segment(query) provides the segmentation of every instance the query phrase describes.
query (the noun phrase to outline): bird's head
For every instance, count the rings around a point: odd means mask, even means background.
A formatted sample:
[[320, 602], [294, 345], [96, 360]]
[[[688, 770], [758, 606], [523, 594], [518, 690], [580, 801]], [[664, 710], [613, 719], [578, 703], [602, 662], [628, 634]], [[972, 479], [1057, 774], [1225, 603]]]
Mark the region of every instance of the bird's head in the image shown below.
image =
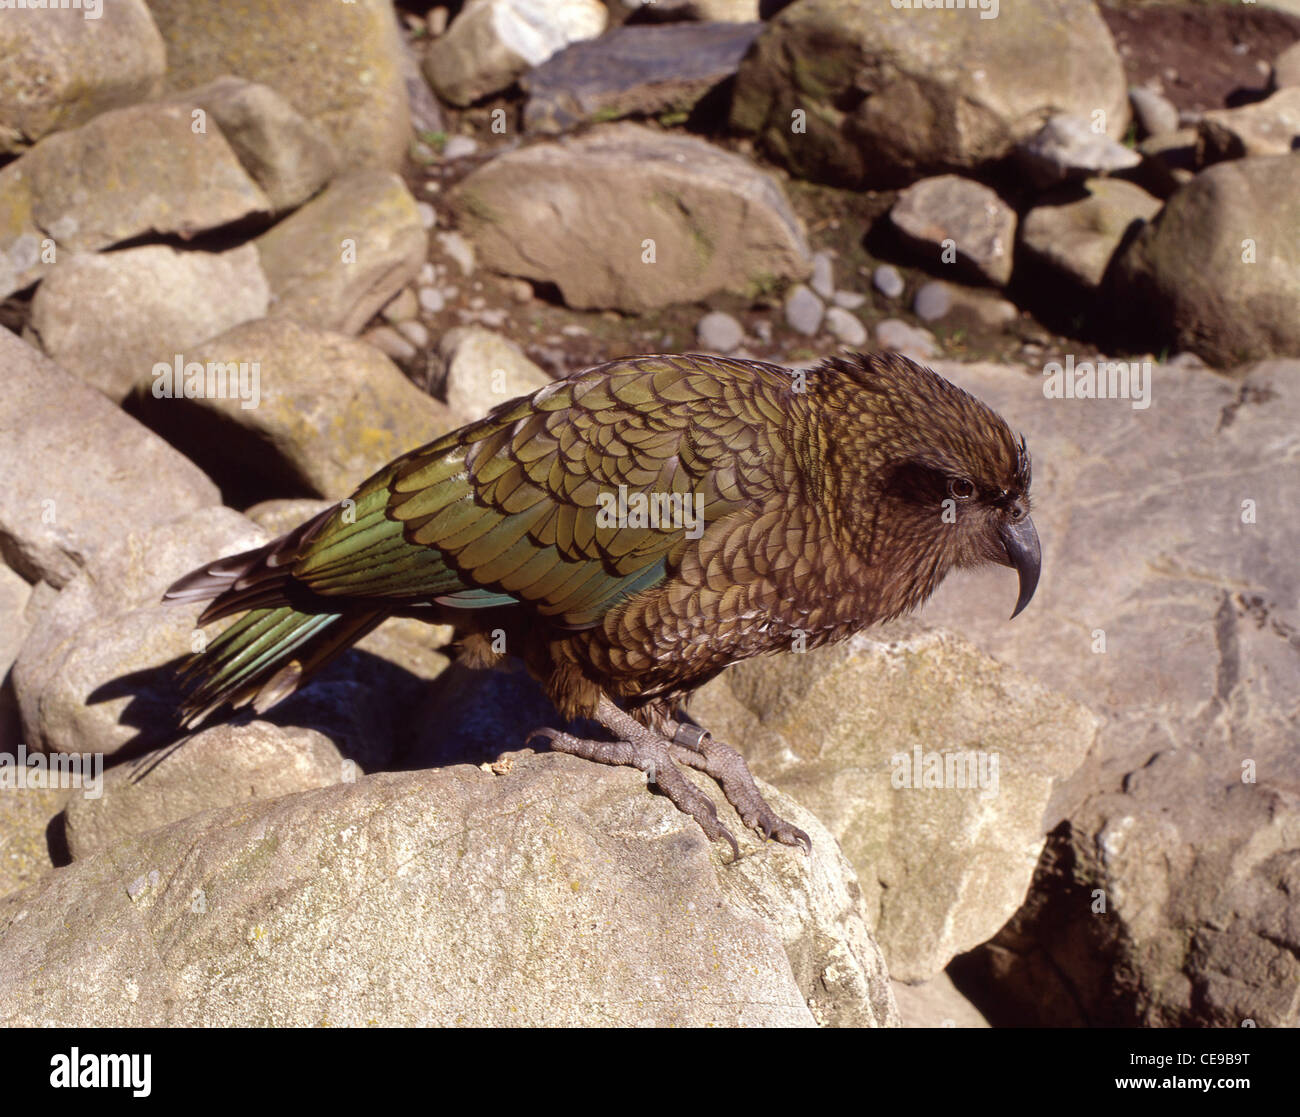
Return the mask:
[[850, 528], [856, 548], [887, 579], [882, 591], [888, 614], [914, 609], [930, 595], [950, 569], [994, 563], [1014, 568], [1019, 576], [1019, 594], [1013, 617], [1023, 610], [1036, 591], [1041, 561], [1039, 541], [1030, 514], [1031, 459], [1025, 444], [992, 409], [931, 371], [893, 352], [831, 360], [821, 367], [841, 380], [833, 395], [840, 408], [826, 455], [842, 486], [841, 496], [852, 510]]

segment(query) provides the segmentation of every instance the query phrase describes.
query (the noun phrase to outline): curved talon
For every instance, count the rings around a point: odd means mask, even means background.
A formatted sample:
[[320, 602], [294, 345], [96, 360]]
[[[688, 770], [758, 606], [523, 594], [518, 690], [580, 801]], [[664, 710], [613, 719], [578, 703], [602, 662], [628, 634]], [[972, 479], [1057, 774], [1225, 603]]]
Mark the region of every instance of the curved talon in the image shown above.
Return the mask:
[[560, 735], [560, 731], [547, 727], [540, 727], [534, 729], [527, 733], [523, 742], [525, 747], [529, 747], [534, 739], [540, 737], [552, 743]]
[[727, 827], [718, 822], [718, 828], [721, 837], [725, 838], [732, 848], [733, 856], [731, 864], [738, 862], [740, 858], [740, 853], [738, 843]]

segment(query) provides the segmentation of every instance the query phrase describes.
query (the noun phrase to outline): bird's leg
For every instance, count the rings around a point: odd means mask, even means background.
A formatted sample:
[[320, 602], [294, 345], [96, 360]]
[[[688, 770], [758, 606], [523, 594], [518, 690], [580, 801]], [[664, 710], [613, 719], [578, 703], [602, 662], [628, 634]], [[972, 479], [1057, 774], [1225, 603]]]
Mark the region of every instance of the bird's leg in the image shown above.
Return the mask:
[[579, 756], [599, 763], [637, 767], [646, 773], [650, 782], [658, 787], [678, 809], [694, 818], [711, 840], [723, 839], [731, 845], [734, 860], [739, 858], [739, 847], [733, 835], [718, 819], [715, 804], [688, 780], [673, 762], [670, 743], [635, 720], [606, 697], [602, 697], [595, 713], [595, 719], [620, 739], [608, 742], [586, 739], [548, 728], [536, 729], [529, 737], [544, 736], [555, 750]]
[[730, 746], [713, 738], [708, 730], [686, 721], [671, 721], [667, 728], [673, 735], [669, 750], [675, 759], [707, 774], [719, 783], [726, 797], [746, 825], [769, 839], [773, 838], [785, 845], [801, 844], [811, 853], [811, 840], [805, 832], [779, 817], [766, 802], [759, 790], [743, 756]]

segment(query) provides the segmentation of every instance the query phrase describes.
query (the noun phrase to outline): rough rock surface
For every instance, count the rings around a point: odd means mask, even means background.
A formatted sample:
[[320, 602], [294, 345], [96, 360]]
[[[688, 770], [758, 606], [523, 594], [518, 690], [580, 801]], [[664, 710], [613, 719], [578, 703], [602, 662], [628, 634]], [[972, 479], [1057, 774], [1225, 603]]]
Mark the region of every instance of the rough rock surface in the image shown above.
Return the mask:
[[363, 0], [323, 5], [311, 0], [264, 0], [256, 5], [195, 3], [191, 0], [147, 0], [166, 45], [168, 89], [177, 90], [233, 75], [273, 86], [300, 114], [323, 125], [339, 147], [344, 168], [371, 166], [398, 168], [405, 156], [410, 136], [410, 121], [402, 69], [403, 46], [391, 0]]
[[142, 735], [165, 739], [174, 723], [176, 692], [172, 675], [155, 669], [195, 650], [197, 608], [160, 604], [165, 587], [206, 560], [262, 545], [268, 537], [235, 511], [213, 506], [162, 524], [115, 522], [115, 532], [88, 559], [83, 570], [56, 594], [41, 586], [29, 610], [33, 626], [14, 666], [13, 677], [28, 747], [46, 752], [100, 752], [110, 756]]
[[284, 317], [247, 322], [187, 352], [186, 359], [206, 367], [243, 366], [256, 376], [255, 407], [236, 397], [163, 398], [156, 394], [152, 376], [140, 380], [132, 406], [145, 422], [182, 448], [223, 484], [256, 496], [314, 495], [338, 500], [395, 457], [439, 436], [456, 425], [446, 406], [419, 391], [386, 356], [360, 340], [312, 328]]
[[562, 756], [508, 755], [498, 774], [465, 765], [433, 771], [373, 775], [351, 783], [204, 813], [114, 845], [0, 901], [0, 1012], [5, 1024], [337, 1025], [896, 1024], [898, 1020], [883, 961], [868, 932], [852, 871], [813, 817], [779, 796], [776, 805], [813, 834], [814, 856], [770, 845], [727, 867], [694, 822], [645, 788], [643, 775]]
[[1106, 719], [1088, 765], [1058, 791], [1048, 823], [1056, 828], [1028, 903], [1007, 931], [979, 953], [979, 969], [1002, 977], [998, 1001], [1022, 1023], [1189, 1025], [1294, 1025], [1300, 974], [1296, 875], [1300, 812], [1295, 790], [1299, 572], [1295, 561], [1296, 433], [1300, 428], [1300, 361], [1259, 363], [1238, 383], [1185, 364], [1154, 366], [1149, 408], [1133, 408], [1131, 399], [1045, 399], [1041, 377], [997, 366], [940, 364], [936, 370], [981, 397], [1025, 433], [1034, 459], [1035, 518], [1043, 544], [1043, 579], [1032, 605], [1010, 625], [1000, 605], [1012, 591], [1002, 570], [950, 577], [924, 613], [926, 620], [959, 628], [990, 654], [1090, 706]]
[[292, 209], [314, 195], [340, 167], [340, 154], [328, 132], [319, 123], [302, 115], [270, 86], [227, 75], [183, 94], [177, 100], [198, 105], [209, 113], [244, 166], [265, 193], [277, 213]]
[[608, 9], [598, 0], [469, 0], [445, 33], [430, 44], [423, 69], [433, 87], [449, 103], [464, 106], [509, 86], [522, 74], [571, 43], [600, 35], [608, 22]]
[[396, 174], [365, 169], [338, 177], [324, 192], [258, 238], [256, 242], [274, 298], [271, 313], [324, 329], [355, 334], [417, 274], [428, 252], [428, 239], [414, 199]]
[[[951, 262], [961, 269], [995, 285], [1005, 285], [1011, 276], [1017, 214], [992, 190], [971, 180], [955, 175], [944, 175], [921, 180], [901, 192], [890, 212], [890, 221], [904, 236], [929, 251], [931, 265]], [[954, 255], [950, 262], [946, 255], [951, 244]]]
[[970, 169], [1007, 154], [1015, 143], [1032, 135], [1051, 114], [1064, 112], [1087, 116], [1099, 109], [1106, 113], [1106, 134], [1121, 138], [1129, 117], [1125, 75], [1113, 41], [1092, 0], [1001, 0], [995, 21], [984, 20], [978, 8], [886, 11], [857, 0], [801, 0], [777, 13], [738, 74], [731, 120], [739, 130], [757, 134], [766, 152], [797, 176], [853, 186], [902, 184], [930, 172]]
[[560, 133], [583, 123], [628, 117], [688, 113], [708, 92], [733, 75], [764, 26], [760, 23], [713, 22], [626, 26], [612, 30], [596, 39], [571, 45], [523, 77], [520, 84], [529, 97], [524, 109], [524, 127], [531, 132]]
[[1300, 193], [1300, 151], [1287, 155], [1254, 157], [1211, 166], [1172, 196], [1117, 262], [1117, 315], [1132, 315], [1134, 326], [1143, 336], [1191, 350], [1215, 367], [1228, 368], [1258, 357], [1300, 355]]
[[15, 161], [0, 169], [0, 298], [40, 279], [69, 251], [92, 252], [145, 234], [176, 234], [186, 238], [271, 209], [271, 203], [243, 167], [233, 150], [215, 126], [200, 134], [191, 130], [191, 106], [171, 102], [138, 105], [106, 112], [80, 128], [48, 136]]
[[1247, 156], [1282, 155], [1296, 150], [1300, 143], [1300, 88], [1287, 88], [1279, 91], [1263, 101], [1234, 108], [1205, 112], [1198, 123], [1198, 151], [1203, 162], [1214, 162], [1225, 159], [1237, 159]]
[[255, 248], [247, 244], [224, 252], [179, 251], [164, 245], [149, 245], [101, 254], [76, 254], [54, 268], [33, 297], [30, 323], [46, 353], [70, 372], [118, 402], [159, 363], [173, 364], [177, 354], [187, 361], [190, 348], [243, 322], [265, 315], [271, 294]]
[[[735, 666], [695, 694], [689, 711], [719, 738], [743, 748], [755, 774], [805, 803], [839, 840], [857, 872], [890, 973], [898, 980], [921, 982], [938, 975], [953, 957], [992, 937], [1021, 906], [1045, 841], [1043, 819], [1054, 785], [1077, 770], [1092, 744], [1098, 722], [1086, 708], [993, 661], [953, 634], [900, 625], [886, 635], [865, 634], [830, 649], [751, 660]], [[933, 764], [954, 766], [941, 785], [930, 786]], [[957, 762], [979, 765], [958, 772]]]
[[1159, 212], [1162, 203], [1137, 185], [1120, 179], [1097, 178], [1055, 196], [1044, 197], [1020, 220], [1020, 244], [1031, 254], [1053, 270], [1092, 290], [1099, 286], [1117, 250]]
[[785, 277], [803, 278], [811, 267], [803, 229], [776, 180], [741, 157], [720, 150], [697, 138], [664, 134], [637, 124], [605, 125], [575, 139], [537, 145], [502, 155], [472, 173], [456, 189], [453, 199], [459, 222], [476, 245], [481, 263], [502, 272], [556, 284], [571, 307], [607, 307], [637, 311], [703, 298], [722, 290], [754, 293]]
[[109, 401], [6, 330], [0, 329], [0, 365], [4, 370], [6, 388], [0, 398], [0, 555], [30, 582], [42, 579], [58, 587], [70, 580], [92, 555], [119, 537], [125, 525], [143, 529], [219, 501], [218, 490], [199, 469]]
[[552, 379], [505, 336], [480, 327], [463, 327], [448, 331], [440, 340], [439, 352], [447, 367], [442, 389], [457, 426], [484, 416], [492, 407], [545, 387]]
[[164, 45], [143, 0], [118, 0], [102, 6], [98, 19], [86, 20], [84, 10], [52, 7], [34, 18], [17, 15], [0, 20], [0, 154], [17, 151], [51, 133], [76, 127], [104, 111], [152, 98], [160, 89], [166, 65]]
[[106, 848], [122, 838], [143, 833], [208, 810], [327, 786], [359, 777], [362, 769], [347, 757], [320, 730], [255, 721], [218, 724], [195, 733], [181, 747], [152, 766], [155, 757], [142, 758], [139, 764], [119, 764], [104, 773], [103, 793], [95, 799], [72, 793], [65, 811], [67, 845], [73, 858], [82, 858]]
[[1030, 182], [1040, 188], [1131, 169], [1142, 161], [1139, 154], [1102, 131], [1096, 131], [1090, 119], [1070, 114], [1058, 114], [1049, 119], [1039, 131], [1016, 147], [1016, 154], [1020, 165]]

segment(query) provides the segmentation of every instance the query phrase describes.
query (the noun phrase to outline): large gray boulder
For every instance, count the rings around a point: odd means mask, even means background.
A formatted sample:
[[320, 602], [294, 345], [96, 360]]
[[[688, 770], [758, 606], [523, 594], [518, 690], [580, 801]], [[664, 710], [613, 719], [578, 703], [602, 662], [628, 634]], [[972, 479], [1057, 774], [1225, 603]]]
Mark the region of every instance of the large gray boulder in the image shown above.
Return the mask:
[[1300, 153], [1239, 159], [1209, 167], [1175, 193], [1117, 261], [1116, 314], [1132, 316], [1134, 327], [1155, 344], [1168, 343], [1193, 352], [1216, 367], [1227, 368], [1264, 356], [1300, 356], [1300, 201]]
[[745, 159], [693, 137], [671, 135], [626, 122], [597, 128], [578, 138], [536, 145], [499, 156], [463, 179], [452, 196], [457, 218], [484, 264], [499, 271], [557, 285], [570, 307], [605, 307], [639, 311], [700, 299], [722, 290], [753, 294], [769, 290], [781, 279], [806, 277], [812, 266], [802, 226], [777, 181]]
[[1185, 363], [1154, 366], [1149, 400], [1046, 398], [1042, 376], [997, 366], [942, 364], [938, 370], [998, 409], [1025, 436], [1034, 459], [1035, 517], [1043, 544], [1043, 577], [1033, 604], [1011, 624], [1005, 620], [1015, 583], [1007, 571], [973, 571], [945, 582], [924, 614], [927, 620], [958, 628], [990, 654], [1093, 708], [1106, 720], [1089, 763], [1059, 790], [1046, 823], [1055, 828], [1028, 902], [1016, 919], [978, 958], [1003, 1004], [1022, 1023], [1178, 1025], [1294, 1026], [1300, 977], [1296, 859], [1300, 821], [1292, 775], [1300, 762], [1294, 725], [1300, 586], [1293, 496], [1300, 478], [1293, 446], [1300, 423], [1300, 362], [1259, 363], [1237, 382]]
[[163, 245], [147, 245], [104, 254], [76, 254], [53, 268], [32, 299], [30, 326], [47, 354], [70, 372], [118, 402], [159, 363], [171, 365], [179, 354], [183, 362], [191, 348], [241, 323], [265, 316], [271, 294], [255, 247], [247, 244], [224, 252], [182, 251]]
[[187, 238], [272, 209], [267, 198], [215, 125], [200, 133], [192, 130], [194, 105], [176, 101], [132, 106], [103, 113], [79, 128], [50, 135], [0, 171], [0, 297], [39, 281], [69, 252], [93, 252], [140, 236], [174, 234]]
[[371, 169], [348, 173], [335, 179], [323, 192], [262, 235], [255, 241], [273, 294], [272, 314], [318, 328], [355, 334], [418, 273], [428, 253], [428, 238], [415, 201], [398, 175]]
[[814, 855], [746, 840], [747, 856], [730, 866], [692, 820], [646, 789], [643, 775], [557, 755], [517, 753], [488, 770], [470, 766], [369, 776], [348, 783], [207, 812], [114, 844], [0, 901], [0, 1021], [9, 1025], [709, 1025], [897, 1024], [884, 962], [869, 933], [853, 872], [814, 817], [778, 795], [777, 806], [813, 834]]
[[854, 186], [903, 183], [932, 172], [968, 170], [1004, 156], [1058, 112], [1088, 117], [1102, 111], [1105, 134], [1121, 138], [1130, 114], [1124, 70], [1110, 33], [1091, 0], [1001, 0], [993, 20], [975, 4], [962, 9], [916, 4], [901, 10], [854, 0], [799, 0], [777, 13], [737, 76], [731, 120], [738, 129], [757, 135], [765, 151], [799, 177]]

